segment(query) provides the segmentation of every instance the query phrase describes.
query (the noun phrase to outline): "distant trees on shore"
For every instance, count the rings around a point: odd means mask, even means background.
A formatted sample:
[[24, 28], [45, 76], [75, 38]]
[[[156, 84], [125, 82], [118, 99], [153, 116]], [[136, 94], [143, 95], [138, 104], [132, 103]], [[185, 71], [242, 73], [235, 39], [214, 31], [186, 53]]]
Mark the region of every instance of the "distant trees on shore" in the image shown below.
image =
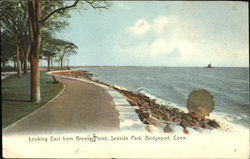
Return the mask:
[[66, 56], [68, 56], [73, 55], [77, 53], [76, 50], [78, 48], [74, 43], [67, 41], [59, 39], [58, 39], [51, 37], [47, 37], [46, 40], [42, 41], [45, 43], [43, 43], [44, 47], [43, 48], [42, 55], [47, 61], [48, 67], [47, 67], [49, 72], [50, 68], [50, 67], [52, 63], [53, 59], [58, 59], [60, 62], [61, 69], [63, 69], [63, 62]]
[[13, 61], [18, 73], [18, 77], [22, 78], [22, 68], [24, 73], [28, 72], [30, 62], [31, 78], [31, 101], [35, 103], [40, 103], [41, 99], [40, 92], [40, 79], [39, 62], [41, 58], [46, 58], [48, 62], [48, 69], [49, 71], [52, 59], [57, 57], [61, 63], [61, 67], [63, 70], [63, 61], [65, 57], [76, 53], [77, 46], [71, 42], [58, 39], [54, 36], [55, 31], [59, 31], [68, 25], [66, 18], [70, 18], [70, 10], [88, 5], [95, 9], [107, 9], [110, 5], [106, 1], [88, 0], [81, 1], [77, 0], [70, 2], [61, 0], [55, 1], [50, 1], [30, 0], [26, 1], [20, 0], [5, 0], [0, 3], [0, 7], [1, 47], [2, 45], [1, 61], [3, 68], [8, 62]]

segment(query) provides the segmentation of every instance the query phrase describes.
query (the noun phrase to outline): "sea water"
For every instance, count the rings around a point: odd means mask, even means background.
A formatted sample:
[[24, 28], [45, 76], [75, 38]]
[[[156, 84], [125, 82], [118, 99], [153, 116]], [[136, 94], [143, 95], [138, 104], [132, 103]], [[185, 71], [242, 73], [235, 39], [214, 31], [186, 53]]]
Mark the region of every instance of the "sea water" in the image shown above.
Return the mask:
[[249, 99], [249, 75], [248, 68], [209, 68], [187, 67], [84, 67], [80, 69], [86, 70], [93, 74], [94, 74], [93, 78], [103, 82], [118, 86], [129, 90], [143, 93], [149, 96], [149, 97], [157, 99], [158, 102], [162, 104], [169, 105], [185, 110], [188, 96], [194, 89], [207, 89], [214, 98], [215, 104], [215, 108], [212, 114], [220, 116], [220, 117], [236, 124], [248, 128], [250, 120], [249, 117], [250, 110]]

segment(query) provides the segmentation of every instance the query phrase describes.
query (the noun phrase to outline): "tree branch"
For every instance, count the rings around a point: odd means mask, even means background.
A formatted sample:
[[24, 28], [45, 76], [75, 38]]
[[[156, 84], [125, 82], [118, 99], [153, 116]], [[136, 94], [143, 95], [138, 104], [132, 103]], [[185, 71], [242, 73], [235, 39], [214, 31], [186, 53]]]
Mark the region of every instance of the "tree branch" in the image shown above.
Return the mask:
[[45, 18], [42, 19], [42, 23], [44, 23], [49, 17], [58, 12], [61, 11], [74, 7], [75, 7], [80, 0], [76, 0], [74, 3], [74, 4], [60, 8], [57, 9], [48, 14]]
[[102, 1], [91, 0], [93, 1], [89, 0], [85, 0], [85, 2], [89, 4], [89, 6], [90, 4], [92, 8], [95, 9], [106, 9], [110, 6], [109, 5], [105, 5], [101, 6], [95, 5], [95, 2], [100, 2]]

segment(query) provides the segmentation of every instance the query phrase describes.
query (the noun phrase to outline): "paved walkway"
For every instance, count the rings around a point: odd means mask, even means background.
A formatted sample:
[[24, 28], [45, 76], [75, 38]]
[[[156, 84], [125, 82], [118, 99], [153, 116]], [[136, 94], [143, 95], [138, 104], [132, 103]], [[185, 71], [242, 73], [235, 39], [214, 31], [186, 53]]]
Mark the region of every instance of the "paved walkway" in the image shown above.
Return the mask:
[[56, 78], [65, 85], [65, 89], [61, 95], [51, 102], [43, 106], [39, 109], [34, 112], [11, 126], [4, 129], [3, 134], [16, 133], [33, 133], [37, 132], [41, 133], [44, 132], [46, 133], [68, 131], [72, 132], [73, 131], [78, 132], [95, 130], [93, 131], [103, 130], [101, 131], [119, 130], [119, 114], [115, 107], [112, 98], [104, 89], [93, 84], [82, 81], [73, 80], [60, 78]]
[[2, 80], [15, 74], [17, 74], [17, 72], [1, 72], [1, 80]]

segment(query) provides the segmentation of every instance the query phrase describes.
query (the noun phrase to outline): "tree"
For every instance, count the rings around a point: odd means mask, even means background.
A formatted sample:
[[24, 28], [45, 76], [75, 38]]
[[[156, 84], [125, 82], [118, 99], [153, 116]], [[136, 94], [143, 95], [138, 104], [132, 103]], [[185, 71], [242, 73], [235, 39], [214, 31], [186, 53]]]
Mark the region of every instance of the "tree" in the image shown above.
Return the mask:
[[45, 37], [47, 38], [42, 41], [43, 46], [43, 50], [42, 55], [44, 56], [48, 63], [48, 70], [50, 70], [50, 64], [52, 60], [52, 58], [57, 56], [60, 61], [61, 67], [62, 70], [63, 68], [63, 62], [65, 58], [69, 56], [77, 53], [76, 50], [78, 47], [74, 44], [71, 42], [66, 41], [59, 39], [57, 39], [53, 37], [49, 34], [48, 33]]
[[1, 33], [1, 57], [2, 67], [4, 68], [7, 63], [12, 60], [15, 55], [15, 43], [11, 38], [9, 34], [8, 36], [8, 33], [4, 31], [4, 32]]
[[[38, 103], [41, 101], [40, 92], [40, 81], [39, 62], [39, 58], [41, 43], [41, 36], [42, 28], [45, 23], [52, 15], [57, 14], [62, 14], [62, 15], [66, 12], [71, 8], [76, 7], [76, 6], [79, 1], [80, 0], [75, 0], [73, 4], [71, 5], [66, 5], [66, 7], [62, 1], [55, 1], [57, 2], [52, 1], [51, 4], [55, 4], [56, 3], [61, 5], [57, 8], [49, 4], [51, 2], [45, 1], [44, 2], [37, 0], [34, 1], [28, 1], [28, 9], [30, 22], [29, 24], [31, 40], [31, 71], [31, 100], [36, 103]], [[95, 9], [100, 8], [98, 9], [110, 7], [106, 1], [97, 1], [93, 0], [91, 1], [87, 0], [83, 2], [85, 2]], [[43, 4], [47, 8], [43, 10], [44, 12], [42, 13]]]
[[48, 65], [47, 70], [50, 71], [50, 66], [52, 63], [52, 59], [54, 56], [55, 58], [57, 54], [60, 50], [60, 49], [57, 43], [57, 39], [53, 38], [50, 34], [47, 34], [44, 39], [43, 42], [43, 48], [42, 52], [43, 58], [44, 56], [47, 61]]
[[[56, 56], [59, 51], [58, 42], [57, 44], [58, 39], [54, 38], [56, 32], [58, 32], [64, 28], [69, 24], [65, 19], [59, 18], [61, 17], [55, 14], [49, 19], [48, 19], [43, 28], [42, 37], [42, 55], [48, 63], [48, 72], [50, 69], [50, 64], [52, 67], [53, 63], [53, 58], [56, 57]], [[69, 18], [70, 16], [68, 15], [67, 17]]]
[[20, 51], [22, 55], [23, 59], [20, 60], [23, 61], [24, 65], [24, 74], [28, 72], [29, 69], [28, 66], [29, 61], [30, 49], [31, 46], [29, 37], [28, 28], [27, 28], [21, 36], [20, 49]]
[[1, 15], [0, 20], [3, 28], [5, 32], [7, 32], [12, 39], [14, 39], [16, 46], [15, 44], [16, 50], [16, 57], [17, 67], [18, 77], [20, 77], [22, 76], [21, 65], [20, 57], [21, 37], [27, 28], [27, 19], [28, 21], [27, 11], [21, 0], [19, 1], [10, 0], [6, 0], [2, 2], [1, 3], [1, 9], [0, 11]]
[[74, 44], [71, 42], [60, 40], [62, 41], [59, 41], [61, 49], [61, 50], [58, 55], [58, 56], [60, 60], [61, 65], [61, 69], [63, 69], [63, 62], [65, 57], [68, 56], [75, 54], [76, 54], [76, 50], [78, 47]]

